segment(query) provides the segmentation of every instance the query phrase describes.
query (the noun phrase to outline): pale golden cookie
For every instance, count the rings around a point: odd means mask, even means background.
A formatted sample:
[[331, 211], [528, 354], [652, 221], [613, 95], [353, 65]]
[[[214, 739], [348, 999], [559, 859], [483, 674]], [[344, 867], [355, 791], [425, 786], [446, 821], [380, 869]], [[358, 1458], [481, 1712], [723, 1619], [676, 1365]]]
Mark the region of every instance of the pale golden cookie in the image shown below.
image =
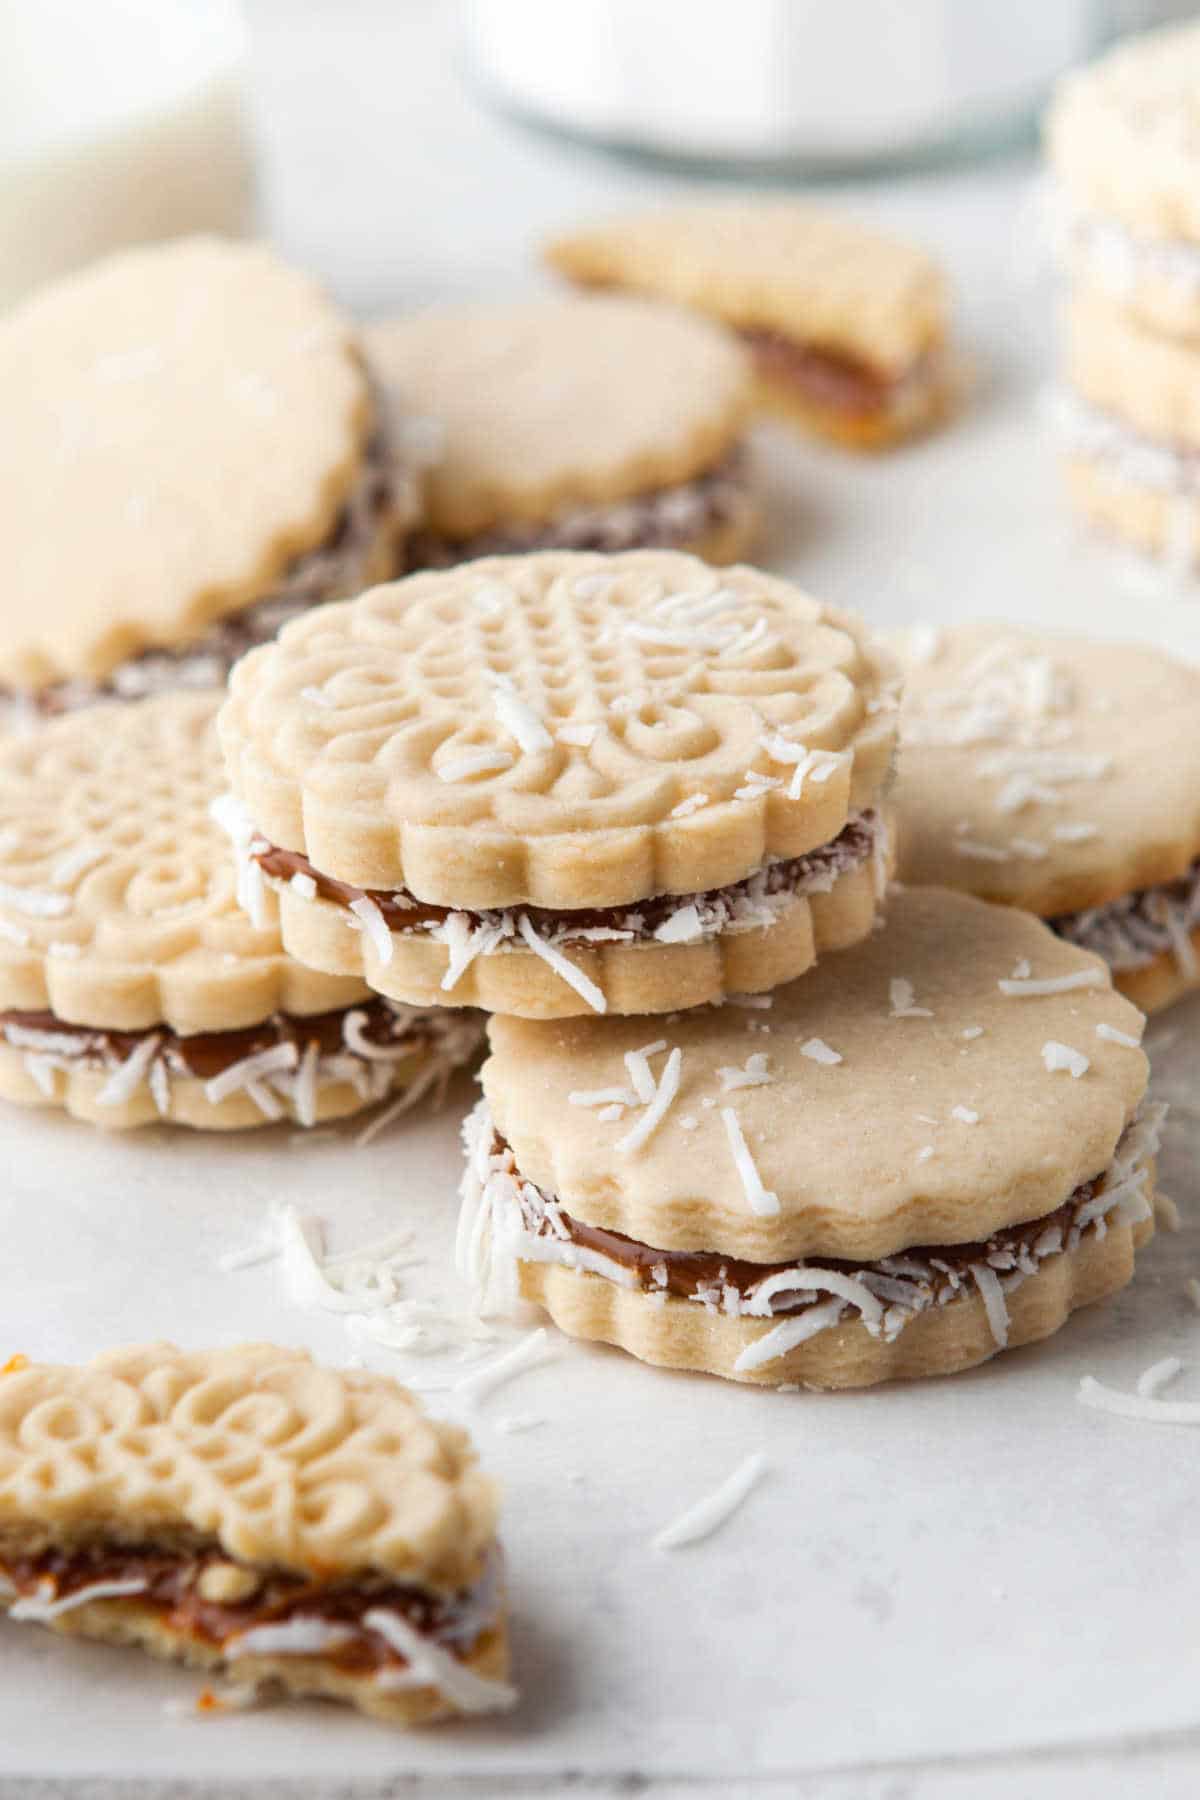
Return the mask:
[[366, 338], [373, 365], [410, 411], [437, 422], [442, 452], [429, 472], [425, 502], [430, 548], [455, 559], [487, 551], [486, 535], [538, 536], [538, 547], [619, 548], [654, 545], [692, 549], [745, 521], [752, 506], [747, 479], [731, 468], [721, 481], [713, 479], [739, 444], [749, 404], [749, 363], [737, 340], [705, 320], [636, 298], [605, 296], [542, 299], [498, 306], [460, 307], [389, 320], [375, 326]]
[[[269, 598], [284, 597], [314, 572], [333, 577], [351, 549], [355, 570], [378, 574], [394, 555], [400, 490], [370, 465], [379, 418], [352, 326], [313, 283], [260, 247], [198, 237], [120, 254], [43, 290], [0, 321], [0, 391], [6, 423], [0, 455], [0, 527], [7, 569], [0, 619], [0, 683], [10, 690], [39, 691], [64, 682], [103, 683], [150, 649], [176, 651], [203, 638], [208, 628]], [[348, 589], [325, 580], [325, 596]], [[370, 505], [360, 503], [364, 481], [370, 483]], [[55, 694], [55, 709], [76, 702]]]
[[[1168, 570], [1177, 570], [1185, 579], [1200, 563], [1200, 464], [1184, 486], [1179, 484], [1177, 468], [1163, 466], [1156, 457], [1149, 465], [1134, 446], [1134, 460], [1129, 458], [1127, 445], [1114, 456], [1106, 446], [1092, 455], [1073, 451], [1064, 458], [1064, 476], [1070, 500], [1085, 519], [1104, 534], [1124, 540], [1136, 550], [1165, 561]], [[1147, 467], [1152, 471], [1159, 485], [1145, 486]]]
[[1131, 1243], [1097, 1258], [1091, 1240], [1149, 1223], [1159, 1109], [1138, 1110], [1148, 1077], [1138, 1012], [1113, 991], [1105, 967], [1028, 915], [939, 889], [895, 891], [882, 930], [771, 997], [769, 1007], [701, 1009], [664, 1020], [492, 1021], [483, 1102], [470, 1126], [459, 1256], [487, 1311], [506, 1311], [522, 1296], [540, 1299], [567, 1330], [620, 1343], [651, 1360], [749, 1379], [834, 1387], [957, 1368], [1054, 1329], [1073, 1307], [1128, 1278]]
[[914, 630], [906, 639], [908, 665], [896, 788], [901, 880], [949, 886], [1037, 913], [1109, 961], [1117, 986], [1148, 1011], [1168, 1003], [1200, 978], [1191, 940], [1200, 929], [1200, 672], [1148, 645], [1111, 644], [984, 624]]
[[1131, 319], [1115, 302], [1095, 293], [1079, 293], [1070, 301], [1065, 316], [1064, 373], [1071, 388], [1091, 407], [1118, 420], [1132, 438], [1195, 454], [1200, 451], [1200, 360], [1189, 346], [1158, 336]]
[[10, 1590], [10, 1616], [225, 1671], [244, 1684], [272, 1682], [298, 1694], [326, 1694], [398, 1723], [510, 1705], [503, 1605], [495, 1543], [496, 1496], [460, 1430], [428, 1419], [406, 1391], [384, 1376], [319, 1369], [304, 1353], [261, 1344], [193, 1353], [155, 1344], [110, 1352], [81, 1367], [30, 1364], [18, 1355], [0, 1371], [0, 1572]]
[[944, 411], [952, 383], [944, 354], [948, 309], [945, 281], [935, 263], [920, 249], [810, 204], [789, 199], [753, 197], [695, 203], [628, 217], [566, 234], [547, 246], [547, 261], [581, 285], [624, 288], [685, 304], [724, 322], [744, 336], [755, 357], [759, 404], [850, 448], [878, 448], [910, 435]]
[[945, 335], [946, 287], [934, 262], [916, 247], [813, 205], [789, 199], [749, 197], [664, 208], [565, 233], [546, 247], [547, 260], [569, 278], [588, 285], [617, 286], [658, 295], [712, 314], [736, 328], [770, 328], [803, 342], [818, 341], [896, 374]]
[[359, 980], [313, 973], [283, 951], [273, 904], [253, 923], [239, 907], [227, 836], [211, 815], [224, 783], [215, 722], [220, 695], [175, 693], [140, 702], [93, 707], [0, 745], [0, 1095], [25, 1104], [58, 1104], [95, 1123], [117, 1129], [162, 1118], [213, 1129], [238, 1128], [289, 1115], [307, 1123], [356, 1111], [396, 1087], [430, 1082], [470, 1054], [476, 1029], [468, 1019], [447, 1034], [447, 1021], [379, 1007]]
[[1195, 338], [1200, 329], [1200, 29], [1194, 24], [1127, 39], [1089, 66], [1070, 72], [1059, 84], [1046, 121], [1047, 154], [1067, 210], [1063, 243], [1070, 265], [1081, 281], [1104, 291], [1158, 332]]
[[[293, 952], [332, 972], [359, 972], [382, 993], [497, 1003], [540, 1015], [631, 1004], [642, 1010], [697, 1003], [754, 974], [719, 935], [764, 926], [779, 934], [752, 986], [802, 971], [820, 942], [846, 942], [870, 924], [862, 915], [876, 872], [839, 895], [842, 877], [887, 860], [878, 804], [889, 769], [896, 710], [894, 667], [854, 619], [744, 566], [719, 574], [684, 554], [642, 551], [611, 558], [557, 552], [486, 561], [388, 586], [289, 626], [275, 646], [240, 663], [220, 723], [230, 780], [247, 817], [240, 849], [251, 880], [261, 867], [284, 891], [283, 930]], [[824, 926], [811, 918], [810, 893], [826, 895]], [[788, 910], [786, 888], [807, 903]]]

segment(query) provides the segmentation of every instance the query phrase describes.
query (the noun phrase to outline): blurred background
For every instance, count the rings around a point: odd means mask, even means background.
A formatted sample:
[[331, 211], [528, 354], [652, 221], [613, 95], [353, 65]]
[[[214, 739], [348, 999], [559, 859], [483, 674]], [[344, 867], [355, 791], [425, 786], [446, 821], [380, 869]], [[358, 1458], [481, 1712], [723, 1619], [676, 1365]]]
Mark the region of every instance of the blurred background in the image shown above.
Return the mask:
[[570, 215], [704, 179], [868, 182], [1031, 144], [1037, 111], [1055, 75], [1121, 33], [1196, 11], [1181, 0], [622, 0], [196, 0], [0, 0], [0, 308], [39, 282], [118, 244], [196, 229], [262, 230], [365, 310], [476, 290], [482, 274], [512, 262], [512, 248]]

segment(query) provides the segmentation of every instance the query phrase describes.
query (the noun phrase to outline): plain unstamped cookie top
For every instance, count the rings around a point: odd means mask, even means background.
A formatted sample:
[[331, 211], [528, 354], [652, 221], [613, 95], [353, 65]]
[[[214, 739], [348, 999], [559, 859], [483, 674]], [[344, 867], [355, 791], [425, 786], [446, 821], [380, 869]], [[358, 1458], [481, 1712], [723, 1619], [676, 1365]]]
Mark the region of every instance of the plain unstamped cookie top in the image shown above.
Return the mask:
[[1030, 632], [997, 623], [915, 631], [907, 636], [908, 664], [894, 800], [898, 821], [899, 875], [906, 882], [944, 884], [1050, 917], [1096, 905], [1182, 875], [1200, 851], [1200, 672], [1145, 644], [1110, 643]]
[[450, 538], [463, 538], [512, 521], [544, 522], [569, 506], [613, 503], [689, 480], [713, 466], [735, 441], [744, 423], [749, 397], [748, 358], [738, 342], [714, 324], [676, 309], [631, 297], [583, 296], [443, 310], [379, 323], [367, 334], [372, 363], [384, 380], [398, 391], [408, 409], [437, 419], [444, 433], [443, 453], [428, 474], [426, 499], [429, 527]]
[[477, 1580], [495, 1529], [497, 1496], [460, 1428], [427, 1418], [413, 1397], [393, 1380], [363, 1370], [323, 1370], [301, 1351], [260, 1344], [188, 1352], [160, 1342], [111, 1351], [82, 1366], [31, 1364], [0, 1375], [0, 1539], [27, 1548], [96, 1540], [143, 1546], [189, 1530], [214, 1538], [237, 1561], [330, 1577], [381, 1573], [454, 1592]]
[[817, 602], [787, 582], [743, 566], [719, 571], [682, 552], [640, 551], [611, 556], [563, 552], [485, 559], [376, 588], [357, 600], [312, 611], [237, 665], [219, 724], [231, 785], [259, 832], [274, 845], [302, 852], [321, 873], [367, 888], [407, 888], [421, 900], [453, 907], [605, 907], [666, 893], [692, 893], [743, 879], [772, 855], [796, 856], [838, 835], [851, 811], [874, 804], [889, 770], [897, 706], [895, 665], [854, 617]]
[[368, 991], [357, 981], [307, 971], [284, 953], [276, 923], [254, 927], [237, 904], [232, 846], [208, 811], [225, 786], [215, 720], [220, 694], [179, 692], [140, 701], [97, 706], [54, 720], [32, 734], [0, 742], [0, 1009], [52, 1010], [62, 1021], [116, 1030], [140, 1030], [162, 1024], [182, 1033], [231, 1030], [258, 1023], [280, 1010], [304, 1015], [353, 1004]]
[[211, 622], [268, 593], [291, 559], [325, 542], [358, 471], [373, 418], [367, 381], [352, 328], [308, 277], [285, 266], [263, 247], [199, 238], [119, 254], [40, 292], [0, 321], [0, 537], [6, 555], [0, 604], [0, 683], [31, 688], [69, 677], [103, 678], [119, 662], [147, 647], [182, 644]]
[[[802, 979], [776, 991], [768, 1009], [706, 1008], [657, 1020], [615, 1019], [537, 1022], [494, 1016], [482, 1082], [495, 1122], [523, 1174], [583, 1221], [664, 1249], [714, 1251], [761, 1262], [832, 1256], [866, 1261], [910, 1247], [975, 1241], [1004, 1226], [1046, 1215], [1106, 1167], [1147, 1083], [1144, 1053], [1096, 1035], [1100, 1023], [1140, 1037], [1142, 1014], [1113, 992], [1103, 963], [1057, 938], [1033, 916], [936, 889], [895, 891], [882, 929], [855, 949], [828, 957]], [[616, 1147], [639, 1115], [608, 1123], [569, 1096], [630, 1084], [622, 1057], [659, 1037], [682, 1052], [680, 1089], [661, 1125], [640, 1149]], [[779, 1198], [776, 1217], [752, 1212], [731, 1148], [722, 1108], [732, 1109], [764, 1188]], [[1028, 965], [1034, 979], [1082, 974], [1097, 984], [1043, 997], [1009, 997], [998, 986]], [[1046, 1069], [1042, 1047], [1062, 1043], [1089, 1059], [1082, 1078]], [[767, 1083], [725, 1090], [720, 1071], [743, 1068], [755, 1054], [766, 1056]], [[805, 1047], [839, 1054], [838, 1063], [816, 1060]]]
[[847, 354], [887, 374], [900, 374], [945, 335], [948, 301], [941, 270], [923, 250], [868, 226], [801, 201], [773, 198], [746, 198], [689, 204], [615, 219], [561, 235], [546, 248], [546, 259], [564, 275], [586, 284], [624, 286], [697, 307], [740, 329], [766, 329]]
[[1200, 450], [1200, 361], [1194, 345], [1165, 337], [1141, 325], [1118, 303], [1091, 289], [1077, 291], [1066, 306], [1064, 320], [1064, 374], [1069, 385], [1094, 407], [1114, 415], [1135, 434], [1195, 453]]
[[1082, 210], [1115, 217], [1136, 235], [1160, 239], [1200, 239], [1200, 24], [1165, 29], [1127, 40], [1090, 65], [1067, 75], [1060, 82], [1047, 118], [1046, 141], [1052, 166], [1073, 204]]

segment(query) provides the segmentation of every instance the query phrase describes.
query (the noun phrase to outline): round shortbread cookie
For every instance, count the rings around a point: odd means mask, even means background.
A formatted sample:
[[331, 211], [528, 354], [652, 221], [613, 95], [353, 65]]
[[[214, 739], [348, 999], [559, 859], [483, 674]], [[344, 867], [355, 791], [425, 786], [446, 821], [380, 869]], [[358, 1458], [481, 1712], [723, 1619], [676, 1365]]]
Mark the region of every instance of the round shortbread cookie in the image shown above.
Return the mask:
[[1136, 455], [1082, 454], [1074, 450], [1064, 458], [1063, 471], [1069, 498], [1082, 517], [1105, 534], [1122, 539], [1137, 550], [1164, 560], [1167, 569], [1185, 576], [1200, 564], [1200, 451], [1193, 453], [1194, 469], [1188, 486], [1147, 485], [1142, 477], [1147, 465]]
[[426, 483], [427, 524], [432, 531], [449, 540], [464, 540], [493, 528], [522, 523], [548, 525], [570, 509], [631, 501], [652, 490], [674, 488], [711, 468], [730, 451], [742, 431], [748, 407], [749, 367], [744, 350], [716, 324], [630, 296], [543, 298], [509, 305], [454, 308], [382, 322], [369, 331], [367, 342], [373, 366], [409, 409], [438, 422], [444, 442]]
[[1200, 672], [1150, 645], [1102, 642], [985, 623], [913, 630], [902, 641], [906, 670], [898, 774], [893, 794], [899, 822], [899, 875], [905, 882], [945, 885], [1048, 917], [1101, 907], [1125, 894], [1182, 878], [1200, 853]]
[[1080, 292], [1071, 299], [1065, 313], [1064, 374], [1070, 388], [1097, 412], [1121, 423], [1133, 439], [1145, 440], [1148, 446], [1193, 456], [1200, 452], [1200, 360], [1189, 345], [1158, 336], [1125, 313], [1117, 303], [1095, 292]]
[[273, 906], [256, 925], [240, 909], [227, 837], [210, 813], [224, 786], [215, 719], [221, 695], [172, 693], [151, 700], [93, 707], [0, 745], [0, 1096], [27, 1105], [57, 1105], [93, 1123], [117, 1130], [162, 1120], [213, 1130], [241, 1129], [289, 1116], [307, 1125], [356, 1112], [402, 1087], [414, 1100], [473, 1054], [480, 1028], [470, 1015], [420, 1014], [383, 1006], [357, 978], [313, 972], [285, 953]]
[[1066, 75], [1060, 83], [1047, 119], [1046, 135], [1050, 162], [1074, 209], [1118, 221], [1137, 239], [1200, 241], [1200, 28], [1193, 23], [1125, 40], [1093, 64]]
[[0, 628], [0, 683], [31, 690], [68, 678], [99, 679], [142, 649], [182, 645], [212, 623], [270, 594], [293, 559], [326, 543], [359, 474], [374, 421], [370, 390], [352, 327], [307, 277], [283, 265], [265, 248], [210, 239], [193, 239], [119, 254], [38, 294], [0, 321], [0, 390], [6, 423], [0, 455], [0, 533], [7, 553]]
[[947, 306], [946, 286], [937, 265], [919, 248], [804, 202], [780, 198], [745, 197], [659, 209], [566, 233], [546, 247], [547, 260], [570, 279], [589, 285], [626, 287], [695, 307], [741, 329], [775, 329], [801, 341], [826, 344], [885, 372], [900, 372], [945, 335]]
[[[18, 1537], [27, 1551], [73, 1545], [84, 1531], [114, 1530], [125, 1543], [162, 1528], [212, 1534], [235, 1560], [332, 1577], [373, 1571], [451, 1591], [476, 1579], [495, 1532], [497, 1489], [480, 1471], [464, 1431], [426, 1416], [415, 1399], [392, 1379], [360, 1370], [323, 1370], [304, 1352], [260, 1343], [189, 1352], [161, 1343], [110, 1350], [82, 1367], [32, 1363], [0, 1377], [0, 1542]], [[35, 1482], [21, 1476], [35, 1456], [41, 1474]]]
[[302, 855], [322, 874], [369, 890], [407, 890], [421, 901], [454, 908], [491, 909], [525, 905], [566, 910], [623, 906], [660, 894], [698, 894], [741, 881], [774, 858], [798, 857], [838, 836], [852, 813], [875, 805], [888, 773], [895, 732], [895, 670], [858, 621], [799, 592], [793, 585], [743, 566], [719, 573], [686, 555], [643, 551], [615, 557], [551, 552], [523, 558], [499, 558], [409, 579], [304, 617], [237, 666], [220, 724], [230, 781], [258, 833], [273, 846]]
[[367, 992], [359, 982], [313, 973], [284, 954], [274, 920], [256, 929], [238, 906], [227, 838], [209, 812], [222, 787], [215, 721], [220, 695], [175, 693], [125, 706], [105, 705], [53, 722], [37, 734], [0, 743], [0, 1010], [50, 1010], [64, 1023], [133, 1032], [161, 1025], [181, 1034], [229, 1031], [259, 1023], [276, 1012], [311, 1014], [353, 1004]]
[[[918, 1246], [962, 1244], [1050, 1213], [1109, 1166], [1147, 1084], [1140, 1013], [1114, 992], [1102, 962], [1057, 938], [1035, 917], [942, 890], [905, 889], [893, 894], [883, 930], [772, 996], [768, 1008], [705, 1008], [657, 1023], [654, 1075], [678, 1049], [678, 1089], [645, 1142], [622, 1145], [643, 1114], [636, 1069], [624, 1060], [656, 1035], [644, 1020], [574, 1020], [553, 1024], [494, 1017], [482, 1083], [492, 1117], [520, 1172], [578, 1221], [669, 1251], [712, 1252], [761, 1264], [796, 1258], [878, 1259]], [[620, 1118], [598, 1117], [630, 1085]], [[1079, 1077], [1059, 1065], [1063, 1051], [1079, 1057]], [[738, 1154], [729, 1112], [746, 1147]]]

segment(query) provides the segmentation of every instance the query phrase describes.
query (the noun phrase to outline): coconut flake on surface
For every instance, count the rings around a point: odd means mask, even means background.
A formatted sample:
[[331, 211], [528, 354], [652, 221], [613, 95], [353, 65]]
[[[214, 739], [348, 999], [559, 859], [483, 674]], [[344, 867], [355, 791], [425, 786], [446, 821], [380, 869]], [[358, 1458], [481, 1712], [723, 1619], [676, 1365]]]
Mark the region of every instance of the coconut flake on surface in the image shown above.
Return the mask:
[[1048, 1040], [1042, 1046], [1041, 1055], [1044, 1066], [1048, 1072], [1067, 1072], [1075, 1079], [1079, 1079], [1087, 1073], [1091, 1066], [1088, 1058], [1082, 1053], [1066, 1045], [1054, 1040]]
[[1089, 967], [1056, 977], [1034, 978], [1027, 975], [1000, 979], [997, 984], [1001, 993], [1009, 997], [1037, 997], [1055, 995], [1087, 988], [1107, 987], [1111, 984], [1108, 972], [1100, 967]]
[[1139, 1039], [1105, 1022], [1099, 1022], [1095, 1028], [1096, 1036], [1105, 1041], [1120, 1045], [1127, 1048], [1136, 1049], [1141, 1047]]
[[726, 1066], [718, 1068], [717, 1072], [724, 1093], [741, 1088], [768, 1085], [773, 1079], [768, 1070], [766, 1053], [754, 1053], [748, 1057], [745, 1067], [734, 1067]]
[[998, 1348], [1003, 1349], [1007, 1347], [1010, 1323], [1008, 1310], [1000, 1280], [995, 1271], [983, 1263], [970, 1264], [970, 1270], [983, 1304], [993, 1338]]
[[973, 1041], [984, 1035], [984, 1028], [980, 1026], [970, 1026], [962, 1030], [960, 1035], [964, 1040]]
[[607, 1009], [607, 1000], [601, 989], [558, 948], [539, 936], [526, 914], [521, 914], [518, 924], [520, 935], [530, 949], [551, 967], [595, 1012], [604, 1013]]
[[493, 689], [492, 700], [500, 724], [517, 742], [523, 753], [535, 754], [552, 748], [554, 742], [542, 719], [510, 688], [497, 685]]
[[703, 926], [697, 905], [693, 902], [677, 908], [656, 928], [653, 934], [655, 941], [666, 943], [687, 943], [696, 941], [703, 936]]
[[601, 729], [597, 723], [575, 723], [567, 722], [557, 727], [556, 736], [558, 742], [571, 747], [590, 748]]
[[499, 749], [481, 746], [447, 758], [435, 766], [435, 773], [443, 783], [455, 783], [481, 774], [498, 772], [511, 768], [514, 760], [510, 753]]
[[1136, 1394], [1143, 1397], [1153, 1397], [1185, 1368], [1182, 1361], [1179, 1357], [1169, 1356], [1151, 1365], [1138, 1377], [1136, 1384]]
[[722, 1526], [735, 1513], [766, 1472], [768, 1465], [764, 1452], [754, 1452], [745, 1458], [722, 1484], [709, 1495], [694, 1503], [654, 1537], [653, 1548], [660, 1551], [680, 1548], [706, 1538]]
[[451, 1392], [472, 1402], [479, 1401], [516, 1376], [555, 1358], [561, 1353], [561, 1347], [551, 1340], [546, 1327], [539, 1327], [483, 1366], [474, 1369], [454, 1383]]
[[349, 910], [359, 921], [365, 934], [370, 940], [381, 965], [385, 966], [391, 962], [394, 949], [392, 935], [379, 905], [368, 896], [364, 895], [350, 902]]
[[731, 1107], [722, 1107], [720, 1111], [736, 1169], [747, 1201], [752, 1212], [761, 1217], [776, 1216], [780, 1210], [779, 1196], [764, 1187], [756, 1165], [745, 1139], [739, 1119]]
[[648, 1140], [666, 1115], [679, 1090], [681, 1075], [682, 1053], [678, 1046], [671, 1051], [652, 1097], [630, 1130], [616, 1142], [614, 1149], [626, 1153], [636, 1151]]
[[930, 1018], [934, 1016], [930, 1009], [918, 1007], [915, 1003], [915, 992], [912, 982], [905, 978], [895, 977], [889, 983], [890, 1018]]
[[672, 818], [684, 818], [701, 809], [709, 803], [709, 795], [702, 793], [695, 793], [688, 796], [674, 807], [668, 815]]
[[416, 1629], [401, 1613], [379, 1607], [364, 1613], [362, 1623], [382, 1638], [405, 1659], [406, 1667], [399, 1669], [385, 1667], [374, 1679], [381, 1691], [431, 1687], [443, 1695], [462, 1713], [483, 1713], [508, 1710], [517, 1703], [518, 1691], [507, 1683], [478, 1675], [447, 1650]]
[[824, 1066], [832, 1066], [842, 1063], [843, 1056], [820, 1038], [811, 1037], [800, 1046], [800, 1054], [807, 1059]]
[[954, 851], [963, 858], [1000, 863], [1010, 860], [1010, 853], [1008, 849], [998, 846], [970, 840], [964, 837], [957, 837], [954, 842]]
[[1052, 835], [1058, 842], [1070, 844], [1086, 842], [1100, 835], [1099, 827], [1092, 823], [1081, 821], [1076, 822], [1065, 822], [1055, 825], [1052, 829]]
[[1110, 1413], [1115, 1416], [1157, 1423], [1192, 1425], [1200, 1424], [1200, 1402], [1164, 1401], [1145, 1394], [1127, 1394], [1109, 1387], [1089, 1375], [1081, 1379], [1077, 1397], [1080, 1403], [1093, 1410]]
[[144, 1578], [131, 1577], [92, 1583], [59, 1598], [49, 1597], [49, 1584], [46, 1594], [27, 1595], [16, 1600], [9, 1609], [7, 1615], [10, 1620], [45, 1623], [86, 1605], [105, 1600], [127, 1598], [144, 1592], [150, 1583]]
[[[573, 1090], [568, 1093], [568, 1103], [577, 1106], [589, 1108], [609, 1106], [615, 1104], [625, 1108], [638, 1104], [639, 1095], [630, 1088], [614, 1087], [591, 1090]], [[651, 1081], [651, 1098], [653, 1093], [653, 1081]]]
[[961, 1104], [957, 1104], [952, 1108], [951, 1116], [957, 1121], [967, 1124], [975, 1124], [979, 1122], [980, 1114], [976, 1111]]

